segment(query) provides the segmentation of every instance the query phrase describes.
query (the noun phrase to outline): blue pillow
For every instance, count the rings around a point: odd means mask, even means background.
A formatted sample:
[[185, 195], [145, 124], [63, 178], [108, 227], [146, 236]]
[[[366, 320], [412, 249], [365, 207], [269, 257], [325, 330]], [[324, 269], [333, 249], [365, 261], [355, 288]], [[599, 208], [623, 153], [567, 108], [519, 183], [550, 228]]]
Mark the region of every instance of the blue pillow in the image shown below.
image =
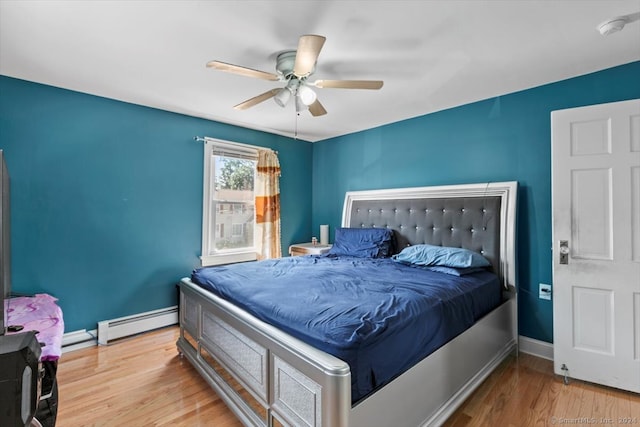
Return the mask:
[[459, 268], [478, 267], [485, 267], [490, 266], [489, 261], [481, 255], [475, 252], [466, 249], [428, 245], [428, 244], [409, 246], [404, 249], [398, 254], [393, 256], [394, 261], [424, 266], [442, 266]]
[[443, 273], [455, 276], [462, 276], [473, 273], [481, 271], [487, 271], [485, 267], [475, 267], [459, 268], [443, 266], [438, 265], [436, 266], [428, 266], [420, 267], [431, 271]]
[[333, 245], [328, 254], [360, 257], [378, 258], [389, 257], [393, 252], [393, 230], [382, 228], [337, 228], [335, 231], [335, 236]]

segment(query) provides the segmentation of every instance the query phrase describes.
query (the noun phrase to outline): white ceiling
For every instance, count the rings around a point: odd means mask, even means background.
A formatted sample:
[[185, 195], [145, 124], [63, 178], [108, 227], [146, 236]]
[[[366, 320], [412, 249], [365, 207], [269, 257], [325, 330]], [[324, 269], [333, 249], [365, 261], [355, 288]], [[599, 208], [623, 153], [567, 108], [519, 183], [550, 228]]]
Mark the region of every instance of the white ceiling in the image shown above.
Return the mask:
[[319, 34], [327, 37], [313, 79], [382, 79], [385, 83], [381, 90], [316, 89], [328, 115], [314, 118], [305, 111], [297, 119], [298, 139], [316, 141], [377, 126], [640, 60], [640, 22], [629, 23], [623, 31], [603, 38], [595, 27], [607, 18], [640, 12], [640, 0], [522, 0], [484, 1], [480, 0], [386, 1], [29, 1], [0, 0], [0, 74], [109, 98], [294, 137], [297, 121], [293, 104], [282, 110], [270, 99], [246, 111], [236, 111], [232, 106], [282, 84], [207, 69], [204, 64], [213, 59], [275, 73], [275, 56], [281, 51], [296, 48], [300, 34]]

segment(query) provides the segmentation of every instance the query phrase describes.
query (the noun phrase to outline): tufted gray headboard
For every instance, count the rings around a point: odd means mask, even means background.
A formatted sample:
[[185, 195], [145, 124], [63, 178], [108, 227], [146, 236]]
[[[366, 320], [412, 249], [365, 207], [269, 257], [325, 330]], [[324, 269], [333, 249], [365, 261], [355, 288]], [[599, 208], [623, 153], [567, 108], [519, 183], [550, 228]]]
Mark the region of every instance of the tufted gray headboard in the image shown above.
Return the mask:
[[480, 253], [490, 261], [495, 272], [501, 276], [505, 287], [515, 286], [515, 211], [517, 187], [517, 182], [478, 184], [348, 192], [345, 199], [342, 227], [376, 227], [393, 229], [396, 240], [396, 253], [410, 245], [425, 243], [434, 245], [465, 248]]

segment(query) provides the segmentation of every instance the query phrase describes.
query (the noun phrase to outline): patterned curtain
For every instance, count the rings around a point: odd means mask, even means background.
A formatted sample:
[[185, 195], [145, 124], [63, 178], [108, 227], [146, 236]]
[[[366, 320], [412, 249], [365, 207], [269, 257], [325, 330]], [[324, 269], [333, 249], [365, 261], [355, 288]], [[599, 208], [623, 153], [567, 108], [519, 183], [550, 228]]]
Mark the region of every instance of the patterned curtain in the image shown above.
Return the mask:
[[256, 179], [254, 190], [255, 194], [256, 224], [256, 228], [255, 245], [257, 249], [258, 259], [280, 258], [282, 256], [281, 247], [280, 199], [279, 179], [281, 172], [277, 155], [274, 151], [268, 150], [259, 150]]

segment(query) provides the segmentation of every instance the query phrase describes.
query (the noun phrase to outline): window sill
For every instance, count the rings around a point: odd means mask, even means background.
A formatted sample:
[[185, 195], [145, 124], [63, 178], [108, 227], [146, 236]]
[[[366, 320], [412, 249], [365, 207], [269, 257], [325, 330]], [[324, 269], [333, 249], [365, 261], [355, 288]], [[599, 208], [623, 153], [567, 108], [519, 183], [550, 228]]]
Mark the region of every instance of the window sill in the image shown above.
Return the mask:
[[210, 266], [228, 264], [240, 262], [254, 261], [257, 260], [257, 254], [254, 252], [235, 252], [237, 253], [222, 254], [203, 256], [200, 257], [201, 261], [201, 266]]

